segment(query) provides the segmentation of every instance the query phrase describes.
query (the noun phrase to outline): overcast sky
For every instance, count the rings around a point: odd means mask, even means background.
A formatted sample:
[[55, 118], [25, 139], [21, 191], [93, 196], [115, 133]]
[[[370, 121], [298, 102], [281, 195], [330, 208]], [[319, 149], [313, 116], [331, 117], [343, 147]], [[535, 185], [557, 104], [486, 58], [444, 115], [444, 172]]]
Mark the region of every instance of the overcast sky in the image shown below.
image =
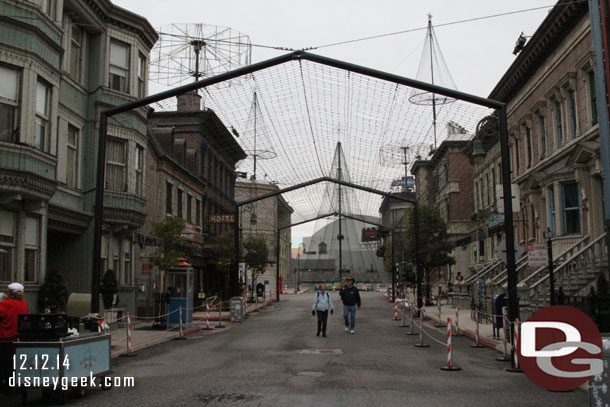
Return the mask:
[[[174, 0], [170, 2], [158, 0], [112, 0], [115, 4], [146, 17], [154, 27], [175, 23], [201, 23], [229, 27], [248, 35], [253, 44], [301, 49], [383, 34], [426, 27], [428, 12], [432, 15], [438, 41], [448, 67], [459, 90], [486, 97], [516, 57], [511, 53], [519, 34], [532, 35], [551, 7], [520, 13], [443, 26], [447, 23], [553, 5], [553, 0], [401, 0], [300, 0]], [[415, 77], [422, 51], [425, 29], [412, 32], [348, 44], [334, 46], [310, 51], [334, 58], [409, 77]], [[252, 52], [253, 62], [261, 61], [285, 52], [253, 46]], [[310, 235], [314, 229], [312, 223], [293, 229], [293, 246], [299, 245], [300, 237]]]

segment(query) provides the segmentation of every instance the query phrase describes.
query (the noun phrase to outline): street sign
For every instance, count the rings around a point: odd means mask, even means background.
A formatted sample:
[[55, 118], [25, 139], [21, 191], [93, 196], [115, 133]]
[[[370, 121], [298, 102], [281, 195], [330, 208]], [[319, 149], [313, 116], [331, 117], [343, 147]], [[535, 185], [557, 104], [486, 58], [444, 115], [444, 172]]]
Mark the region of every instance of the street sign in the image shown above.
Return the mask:
[[[496, 254], [499, 259], [504, 263], [507, 264], [507, 260], [506, 243], [505, 239], [502, 239], [496, 248]], [[515, 261], [519, 259], [524, 252], [524, 248], [522, 246], [515, 242], [514, 244], [515, 254]]]
[[539, 244], [530, 243], [528, 246], [528, 260], [529, 266], [537, 268], [544, 267], [548, 265], [548, 253], [547, 246], [543, 244]]
[[488, 216], [488, 227], [490, 228], [504, 223], [504, 215], [493, 215], [493, 214]]
[[233, 214], [229, 214], [225, 215], [209, 215], [208, 220], [209, 223], [234, 223], [235, 221], [235, 215]]
[[[520, 194], [519, 188], [517, 184], [511, 184], [512, 208], [513, 212], [519, 212], [520, 206], [519, 196]], [[504, 198], [503, 185], [501, 184], [496, 185], [497, 207], [497, 211], [500, 213], [504, 213]]]

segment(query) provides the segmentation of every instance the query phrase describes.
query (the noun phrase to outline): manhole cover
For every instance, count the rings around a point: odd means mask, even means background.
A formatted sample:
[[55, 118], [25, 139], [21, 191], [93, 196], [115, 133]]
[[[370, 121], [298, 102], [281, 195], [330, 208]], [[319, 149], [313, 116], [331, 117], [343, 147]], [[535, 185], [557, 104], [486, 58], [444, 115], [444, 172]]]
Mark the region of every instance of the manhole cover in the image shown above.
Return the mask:
[[306, 349], [298, 351], [301, 354], [331, 354], [338, 355], [343, 353], [341, 349]]
[[324, 373], [322, 372], [311, 371], [308, 371], [304, 372], [297, 372], [296, 376], [302, 376], [315, 377], [319, 377], [324, 375]]

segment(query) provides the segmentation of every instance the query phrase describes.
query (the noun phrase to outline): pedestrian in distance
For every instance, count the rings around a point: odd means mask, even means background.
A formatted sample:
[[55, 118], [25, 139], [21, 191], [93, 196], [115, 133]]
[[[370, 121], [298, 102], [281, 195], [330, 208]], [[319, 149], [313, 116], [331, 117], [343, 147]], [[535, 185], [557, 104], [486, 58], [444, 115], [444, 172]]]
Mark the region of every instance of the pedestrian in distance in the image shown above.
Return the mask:
[[28, 314], [28, 305], [24, 297], [24, 288], [22, 284], [18, 283], [13, 283], [8, 285], [8, 289], [7, 298], [0, 302], [0, 383], [4, 392], [7, 393], [10, 391], [9, 384], [9, 379], [13, 373], [13, 357], [15, 353], [15, 347], [14, 343], [17, 339], [18, 327], [18, 316], [21, 314]]
[[330, 311], [331, 316], [334, 312], [334, 309], [332, 299], [329, 293], [326, 288], [326, 284], [320, 284], [319, 289], [316, 294], [312, 308], [312, 315], [317, 315], [317, 331], [316, 336], [320, 336], [321, 332], [323, 337], [326, 337], [328, 316]]
[[347, 285], [342, 287], [340, 294], [343, 305], [343, 314], [345, 325], [345, 331], [354, 334], [355, 332], [356, 310], [361, 308], [361, 301], [358, 289], [354, 285], [355, 281], [354, 277], [346, 279]]

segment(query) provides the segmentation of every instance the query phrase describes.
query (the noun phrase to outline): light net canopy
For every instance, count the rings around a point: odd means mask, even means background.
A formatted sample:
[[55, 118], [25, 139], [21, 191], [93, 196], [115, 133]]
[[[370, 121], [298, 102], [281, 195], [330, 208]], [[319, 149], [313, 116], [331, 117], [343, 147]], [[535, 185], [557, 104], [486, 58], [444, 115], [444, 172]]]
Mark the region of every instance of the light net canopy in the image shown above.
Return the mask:
[[[409, 147], [406, 161], [409, 166], [416, 158], [429, 159], [434, 139], [433, 117], [430, 107], [410, 101], [411, 96], [423, 92], [416, 88], [304, 59], [293, 59], [280, 64], [200, 89], [203, 107], [214, 111], [228, 129], [239, 136], [235, 138], [249, 157], [238, 164], [237, 170], [256, 176], [257, 180], [277, 183], [281, 189], [323, 177], [337, 178], [337, 164], [340, 154], [343, 180], [366, 187], [389, 192], [393, 180], [401, 179], [405, 174], [403, 147]], [[292, 222], [303, 221], [338, 211], [337, 185], [321, 183], [283, 194], [293, 209]], [[472, 135], [479, 120], [492, 113], [491, 109], [460, 100], [438, 106], [436, 111], [439, 144], [458, 126], [462, 131]], [[357, 217], [378, 217], [381, 197], [375, 194], [342, 186], [342, 213]], [[170, 110], [176, 102], [168, 100], [150, 105], [156, 110]]]

